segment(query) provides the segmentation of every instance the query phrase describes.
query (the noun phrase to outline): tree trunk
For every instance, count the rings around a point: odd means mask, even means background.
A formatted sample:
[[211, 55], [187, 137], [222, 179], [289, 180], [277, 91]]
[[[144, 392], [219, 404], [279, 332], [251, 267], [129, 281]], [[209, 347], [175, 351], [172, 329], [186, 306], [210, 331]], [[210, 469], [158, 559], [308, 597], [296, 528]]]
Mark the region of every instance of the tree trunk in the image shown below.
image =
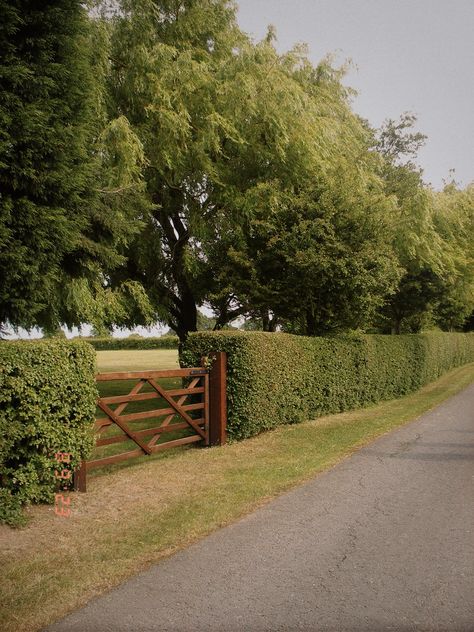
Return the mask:
[[392, 322], [391, 334], [394, 335], [400, 335], [401, 329], [401, 318], [396, 317], [398, 318], [393, 319]]
[[309, 306], [306, 310], [306, 335], [311, 336], [317, 336], [317, 331], [316, 320], [313, 307]]
[[181, 357], [181, 352], [190, 332], [197, 331], [197, 308], [195, 299], [191, 291], [185, 290], [180, 301], [180, 309], [176, 319], [176, 332], [179, 339], [179, 343], [178, 347], [179, 357]]
[[262, 330], [266, 332], [275, 332], [278, 324], [278, 319], [275, 315], [271, 315], [271, 312], [268, 310], [261, 310], [260, 315], [262, 322]]
[[270, 331], [269, 326], [270, 321], [270, 317], [268, 311], [262, 311], [262, 316], [261, 314], [262, 322], [262, 328], [264, 332], [266, 332]]
[[173, 292], [173, 301], [175, 309], [173, 309], [173, 317], [176, 326], [174, 328], [179, 338], [179, 348], [180, 352], [190, 332], [197, 331], [197, 306], [191, 283], [186, 273], [185, 254], [189, 241], [189, 231], [176, 209], [183, 207], [182, 193], [178, 191], [171, 191], [170, 196], [173, 201], [173, 211], [159, 212], [157, 218], [163, 230], [164, 236], [171, 254], [172, 283], [176, 288]]

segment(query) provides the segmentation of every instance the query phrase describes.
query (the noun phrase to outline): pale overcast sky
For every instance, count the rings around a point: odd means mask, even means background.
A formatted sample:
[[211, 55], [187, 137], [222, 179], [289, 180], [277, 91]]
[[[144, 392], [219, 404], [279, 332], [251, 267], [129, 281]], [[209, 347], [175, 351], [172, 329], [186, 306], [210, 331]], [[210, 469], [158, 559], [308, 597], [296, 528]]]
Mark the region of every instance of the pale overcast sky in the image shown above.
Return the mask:
[[418, 115], [418, 130], [428, 135], [426, 147], [419, 154], [419, 164], [424, 170], [425, 181], [440, 189], [451, 168], [455, 168], [455, 180], [465, 185], [474, 180], [474, 0], [237, 0], [240, 27], [257, 39], [264, 37], [268, 23], [276, 26], [279, 50], [287, 50], [298, 41], [309, 44], [311, 59], [316, 63], [327, 54], [335, 52], [341, 62], [350, 57], [357, 67], [348, 74], [345, 82], [360, 93], [354, 102], [354, 109], [377, 127], [387, 118], [397, 118], [403, 111], [410, 111]]

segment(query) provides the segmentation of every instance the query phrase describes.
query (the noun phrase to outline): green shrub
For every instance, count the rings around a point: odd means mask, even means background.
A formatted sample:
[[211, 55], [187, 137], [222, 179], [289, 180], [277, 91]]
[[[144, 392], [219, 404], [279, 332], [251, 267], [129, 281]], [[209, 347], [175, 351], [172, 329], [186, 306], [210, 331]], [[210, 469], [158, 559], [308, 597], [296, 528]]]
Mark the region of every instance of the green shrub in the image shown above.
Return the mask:
[[177, 336], [171, 336], [153, 337], [146, 337], [111, 338], [87, 338], [87, 342], [93, 346], [95, 350], [118, 350], [137, 349], [141, 350], [162, 349], [174, 349], [178, 348], [179, 340]]
[[182, 359], [186, 366], [197, 366], [200, 357], [212, 351], [226, 351], [228, 355], [228, 434], [231, 439], [242, 439], [282, 424], [293, 423], [402, 396], [415, 390], [457, 366], [474, 361], [474, 334], [429, 333], [418, 335], [389, 336], [377, 335], [349, 335], [340, 337], [312, 338], [280, 333], [246, 332], [226, 332], [199, 332], [190, 336], [183, 350]]
[[[91, 451], [93, 444], [93, 426], [97, 393], [95, 381], [95, 351], [84, 341], [52, 340], [0, 342], [0, 521], [13, 525], [21, 522], [21, 507], [32, 502], [52, 502], [58, 485], [55, 471], [63, 468], [73, 470]], [[59, 451], [72, 454], [70, 464], [60, 466], [54, 457]]]

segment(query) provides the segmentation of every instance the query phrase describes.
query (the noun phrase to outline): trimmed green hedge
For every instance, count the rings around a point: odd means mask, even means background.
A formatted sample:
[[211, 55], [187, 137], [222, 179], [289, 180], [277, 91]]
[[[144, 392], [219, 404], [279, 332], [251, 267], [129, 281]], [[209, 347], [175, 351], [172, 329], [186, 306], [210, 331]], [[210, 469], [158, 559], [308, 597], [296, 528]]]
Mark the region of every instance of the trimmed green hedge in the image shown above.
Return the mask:
[[0, 522], [11, 524], [21, 524], [21, 506], [33, 502], [52, 502], [58, 485], [54, 472], [60, 466], [54, 457], [57, 452], [72, 453], [71, 464], [62, 467], [73, 470], [89, 454], [93, 444], [93, 426], [97, 394], [95, 379], [95, 351], [87, 342], [53, 339], [37, 341], [0, 342]]
[[174, 349], [178, 348], [179, 340], [177, 336], [164, 336], [160, 337], [134, 338], [87, 338], [87, 342], [93, 346], [97, 350], [117, 350], [138, 349], [142, 350], [161, 349]]
[[228, 355], [228, 434], [231, 439], [242, 439], [282, 424], [294, 423], [326, 414], [335, 413], [402, 396], [437, 378], [454, 367], [474, 361], [474, 334], [440, 333], [394, 336], [372, 335], [349, 335], [340, 337], [312, 338], [279, 333], [221, 331], [195, 333], [190, 336], [183, 350], [182, 359], [186, 366], [196, 366], [201, 356], [213, 351], [226, 351]]

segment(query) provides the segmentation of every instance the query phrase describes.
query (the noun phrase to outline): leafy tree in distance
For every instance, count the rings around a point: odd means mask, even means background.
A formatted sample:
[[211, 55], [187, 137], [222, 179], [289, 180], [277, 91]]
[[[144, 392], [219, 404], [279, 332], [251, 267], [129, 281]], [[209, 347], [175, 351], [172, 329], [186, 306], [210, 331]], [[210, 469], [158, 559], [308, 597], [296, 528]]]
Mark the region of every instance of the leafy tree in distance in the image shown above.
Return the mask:
[[377, 150], [383, 158], [382, 177], [385, 184], [385, 194], [393, 199], [395, 203], [394, 211], [391, 217], [393, 244], [398, 260], [403, 272], [396, 290], [386, 301], [380, 312], [380, 327], [385, 333], [419, 332], [440, 297], [441, 284], [449, 266], [445, 250], [445, 245], [435, 226], [433, 214], [432, 198], [422, 179], [422, 170], [416, 165], [415, 158], [426, 137], [412, 131], [417, 119], [413, 114], [404, 113], [398, 122], [388, 119], [379, 131], [376, 146]]
[[245, 203], [246, 194], [261, 181], [288, 179], [289, 173], [306, 170], [305, 163], [314, 156], [316, 144], [330, 143], [317, 125], [313, 110], [308, 116], [309, 99], [291, 75], [296, 62], [290, 56], [280, 59], [268, 40], [255, 47], [238, 29], [232, 4], [224, 0], [200, 0], [196, 2], [122, 2], [122, 13], [115, 18], [113, 62], [110, 84], [117, 114], [124, 113], [143, 144], [147, 161], [145, 176], [151, 211], [147, 225], [130, 250], [128, 265], [121, 270], [124, 279], [131, 278], [143, 284], [160, 320], [164, 321], [184, 340], [188, 332], [197, 329], [197, 307], [209, 300], [217, 313], [217, 326], [221, 327], [236, 317], [242, 308], [231, 304], [232, 294], [215, 271], [223, 246], [232, 243], [232, 232], [252, 211]]
[[442, 329], [451, 331], [465, 328], [474, 309], [474, 185], [461, 189], [453, 182], [447, 184], [442, 192], [433, 193], [432, 200], [436, 230], [443, 240], [445, 256], [449, 261], [448, 273], [440, 280], [439, 297], [433, 311], [434, 322]]
[[[247, 172], [234, 171], [238, 187], [238, 203], [245, 211], [243, 219], [237, 226], [223, 216], [223, 223], [209, 260], [215, 263], [213, 278], [220, 282], [211, 303], [219, 306], [218, 300], [230, 295], [244, 313], [268, 331], [274, 331], [279, 324], [291, 331], [313, 335], [368, 325], [376, 310], [394, 288], [400, 274], [390, 243], [388, 216], [393, 205], [384, 194], [383, 185], [377, 174], [379, 159], [370, 149], [371, 138], [362, 122], [351, 111], [347, 93], [341, 85], [341, 75], [325, 62], [314, 68], [300, 51], [294, 51], [273, 61], [273, 68], [279, 62], [286, 70], [286, 86], [300, 96], [305, 104], [304, 126], [293, 128], [287, 153], [305, 158], [287, 160], [280, 166], [274, 158], [267, 173], [257, 162], [265, 150], [256, 138], [251, 146], [257, 148], [255, 162]], [[276, 74], [275, 79], [280, 93], [285, 84]], [[282, 124], [295, 118], [289, 114], [287, 119], [281, 117]], [[269, 152], [277, 152], [267, 141]], [[285, 112], [280, 95], [280, 111]], [[268, 96], [262, 103], [273, 103]], [[247, 164], [241, 158], [237, 164]]]
[[[227, 264], [221, 272], [233, 281], [234, 292], [247, 307], [247, 313], [260, 318], [264, 330], [273, 331], [278, 323], [287, 331], [309, 335], [318, 335], [369, 325], [375, 311], [382, 303], [386, 294], [392, 290], [399, 277], [392, 250], [385, 242], [387, 233], [383, 221], [385, 206], [382, 198], [380, 207], [376, 208], [376, 198], [355, 190], [356, 181], [349, 183], [343, 178], [338, 189], [333, 181], [329, 190], [318, 191], [309, 189], [298, 196], [294, 194], [281, 195], [276, 201], [275, 189], [266, 192], [274, 200], [260, 206], [255, 200], [257, 210], [248, 231], [244, 232], [240, 249], [230, 249]], [[344, 200], [351, 187], [354, 197]]]
[[387, 119], [378, 132], [377, 145], [377, 150], [385, 158], [387, 170], [391, 166], [402, 166], [416, 172], [420, 173], [415, 161], [419, 150], [424, 146], [427, 138], [423, 133], [413, 131], [417, 121], [416, 117], [413, 113], [405, 112], [400, 116], [398, 121], [391, 119]]

